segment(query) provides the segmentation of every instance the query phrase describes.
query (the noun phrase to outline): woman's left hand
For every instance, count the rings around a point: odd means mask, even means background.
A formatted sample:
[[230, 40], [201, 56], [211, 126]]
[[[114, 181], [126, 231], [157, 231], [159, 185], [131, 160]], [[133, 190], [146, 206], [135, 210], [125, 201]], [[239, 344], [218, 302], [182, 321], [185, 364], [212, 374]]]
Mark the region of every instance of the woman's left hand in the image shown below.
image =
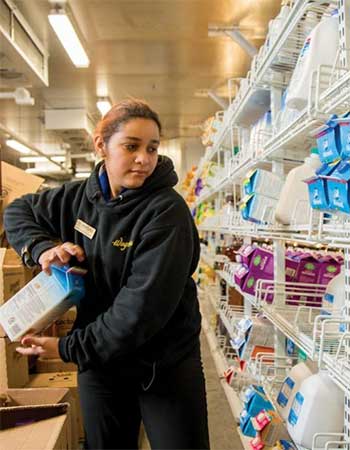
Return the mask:
[[45, 358], [60, 358], [58, 347], [59, 338], [55, 337], [42, 337], [31, 335], [25, 335], [21, 340], [21, 344], [25, 347], [17, 347], [16, 350], [19, 353], [23, 355], [37, 355], [41, 356]]

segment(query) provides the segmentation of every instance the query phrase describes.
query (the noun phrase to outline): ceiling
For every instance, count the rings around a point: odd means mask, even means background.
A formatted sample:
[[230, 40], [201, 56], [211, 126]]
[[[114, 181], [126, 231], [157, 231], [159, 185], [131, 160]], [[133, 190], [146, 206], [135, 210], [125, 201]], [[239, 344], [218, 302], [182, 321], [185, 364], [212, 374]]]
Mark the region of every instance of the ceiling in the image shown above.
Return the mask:
[[[250, 66], [250, 57], [229, 37], [208, 38], [208, 23], [216, 23], [238, 26], [246, 38], [258, 48], [264, 41], [269, 20], [279, 14], [280, 0], [69, 0], [68, 4], [91, 62], [88, 69], [78, 69], [73, 66], [49, 25], [47, 17], [51, 7], [48, 0], [12, 0], [49, 53], [49, 87], [38, 86], [23, 79], [8, 80], [0, 77], [0, 92], [19, 86], [26, 86], [35, 100], [35, 106], [19, 106], [12, 100], [0, 100], [0, 122], [7, 130], [14, 131], [25, 141], [45, 151], [69, 140], [69, 134], [45, 130], [44, 109], [84, 109], [93, 123], [101, 116], [96, 107], [97, 96], [108, 95], [114, 103], [128, 96], [146, 99], [160, 115], [164, 129], [164, 139], [182, 138], [199, 136], [201, 131], [197, 126], [221, 107], [208, 97], [196, 97], [195, 92], [199, 89], [214, 89], [220, 96], [227, 96], [226, 81], [233, 77], [244, 77]], [[91, 142], [86, 138], [70, 142], [74, 151], [86, 151], [91, 148]], [[18, 164], [16, 153], [4, 150], [4, 157], [12, 163]], [[0, 68], [6, 68], [6, 57], [0, 57]]]

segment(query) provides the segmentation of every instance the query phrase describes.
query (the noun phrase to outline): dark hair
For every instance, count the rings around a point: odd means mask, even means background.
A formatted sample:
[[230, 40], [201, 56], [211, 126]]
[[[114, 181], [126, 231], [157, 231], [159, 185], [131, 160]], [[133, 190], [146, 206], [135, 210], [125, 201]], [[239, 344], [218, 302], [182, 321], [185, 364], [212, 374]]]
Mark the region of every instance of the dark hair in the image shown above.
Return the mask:
[[114, 104], [110, 110], [104, 115], [98, 123], [95, 129], [94, 136], [98, 135], [102, 137], [103, 141], [107, 144], [112, 135], [119, 130], [121, 125], [135, 118], [141, 118], [153, 120], [157, 125], [161, 133], [161, 125], [158, 114], [150, 108], [150, 106], [144, 101], [137, 99], [126, 99]]

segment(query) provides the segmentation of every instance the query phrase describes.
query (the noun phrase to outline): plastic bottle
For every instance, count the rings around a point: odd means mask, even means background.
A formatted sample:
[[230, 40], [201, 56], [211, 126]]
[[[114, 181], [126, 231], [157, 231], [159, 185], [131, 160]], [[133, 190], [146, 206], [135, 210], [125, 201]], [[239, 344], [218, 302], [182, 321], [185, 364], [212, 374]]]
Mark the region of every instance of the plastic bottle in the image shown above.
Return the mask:
[[314, 175], [316, 169], [320, 167], [321, 163], [317, 153], [317, 149], [311, 149], [311, 155], [305, 159], [303, 164], [291, 170], [288, 174], [279, 199], [275, 212], [275, 218], [277, 222], [284, 224], [290, 224], [292, 220], [296, 224], [303, 224], [307, 222], [306, 211], [308, 210], [309, 200], [308, 188], [306, 184], [303, 180]]
[[337, 55], [339, 43], [338, 20], [338, 15], [335, 14], [330, 17], [324, 17], [316, 26], [307, 37], [301, 51], [288, 88], [288, 94], [286, 100], [286, 107], [301, 110], [306, 107], [308, 100], [309, 88], [311, 80], [312, 72], [316, 70], [321, 65], [327, 65], [332, 66]]
[[282, 6], [280, 12], [275, 19], [271, 20], [269, 23], [269, 34], [268, 32], [269, 47], [273, 46], [279, 34], [284, 26], [286, 20], [291, 10], [290, 6], [289, 6], [283, 2], [282, 1]]
[[225, 199], [226, 203], [222, 209], [222, 216], [221, 223], [223, 227], [228, 227], [230, 226], [232, 217], [234, 213], [234, 207], [233, 205], [234, 201], [233, 194], [229, 192], [225, 194]]
[[[311, 376], [303, 381], [299, 390], [296, 394], [293, 401], [288, 418], [288, 432], [296, 444], [311, 449], [313, 438], [315, 433], [342, 433], [344, 425], [344, 393], [331, 379], [327, 373], [323, 372]], [[325, 437], [324, 439], [320, 438], [318, 448], [323, 448], [330, 437]]]
[[283, 419], [286, 420], [288, 419], [289, 412], [296, 393], [299, 389], [303, 381], [307, 378], [313, 374], [311, 370], [306, 363], [302, 362], [303, 363], [296, 364], [290, 371], [288, 375], [285, 379], [283, 383], [279, 393], [277, 397], [277, 404], [278, 410]]
[[322, 311], [327, 314], [340, 315], [345, 301], [345, 270], [343, 265], [341, 268], [341, 272], [332, 279], [328, 284], [323, 299], [322, 307]]

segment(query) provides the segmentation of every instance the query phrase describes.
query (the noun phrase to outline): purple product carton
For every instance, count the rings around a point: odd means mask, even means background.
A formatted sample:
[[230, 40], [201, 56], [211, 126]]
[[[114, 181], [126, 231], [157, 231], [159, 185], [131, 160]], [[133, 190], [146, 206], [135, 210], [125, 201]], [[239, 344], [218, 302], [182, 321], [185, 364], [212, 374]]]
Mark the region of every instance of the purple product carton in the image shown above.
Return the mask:
[[[246, 278], [245, 279], [242, 289], [242, 291], [252, 295], [255, 295], [256, 291], [256, 288], [258, 280], [262, 279], [267, 280], [272, 280], [273, 278], [273, 274], [263, 274], [260, 272], [255, 272], [254, 269], [253, 270], [249, 270], [249, 272]], [[270, 304], [273, 300], [273, 294], [267, 294], [266, 301]], [[264, 287], [268, 288], [268, 285], [264, 285]]]
[[274, 271], [274, 259], [273, 252], [269, 250], [263, 248], [257, 247], [253, 255], [250, 260], [249, 269], [255, 273], [261, 273], [261, 278], [265, 278], [265, 275], [273, 275]]
[[290, 257], [286, 257], [285, 260], [285, 278], [286, 282], [293, 282], [296, 280], [299, 263], [298, 261]]
[[[300, 283], [317, 284], [319, 277], [320, 270], [321, 266], [321, 262], [314, 257], [311, 253], [305, 253], [302, 255], [295, 259], [298, 263], [298, 267], [295, 281]], [[319, 306], [322, 302], [322, 297], [293, 295], [290, 299], [285, 303], [297, 306], [301, 305], [314, 306]], [[306, 291], [310, 290], [311, 293], [312, 287], [308, 288], [304, 287]]]
[[234, 276], [234, 280], [236, 285], [242, 290], [245, 281], [249, 272], [249, 268], [245, 265], [242, 265], [235, 271]]
[[325, 255], [320, 258], [320, 267], [317, 284], [327, 285], [334, 277], [340, 273], [341, 269], [341, 264], [336, 258], [331, 255]]
[[249, 267], [251, 259], [256, 249], [256, 247], [249, 244], [244, 244], [237, 252], [240, 258], [240, 262], [243, 264], [247, 265]]

